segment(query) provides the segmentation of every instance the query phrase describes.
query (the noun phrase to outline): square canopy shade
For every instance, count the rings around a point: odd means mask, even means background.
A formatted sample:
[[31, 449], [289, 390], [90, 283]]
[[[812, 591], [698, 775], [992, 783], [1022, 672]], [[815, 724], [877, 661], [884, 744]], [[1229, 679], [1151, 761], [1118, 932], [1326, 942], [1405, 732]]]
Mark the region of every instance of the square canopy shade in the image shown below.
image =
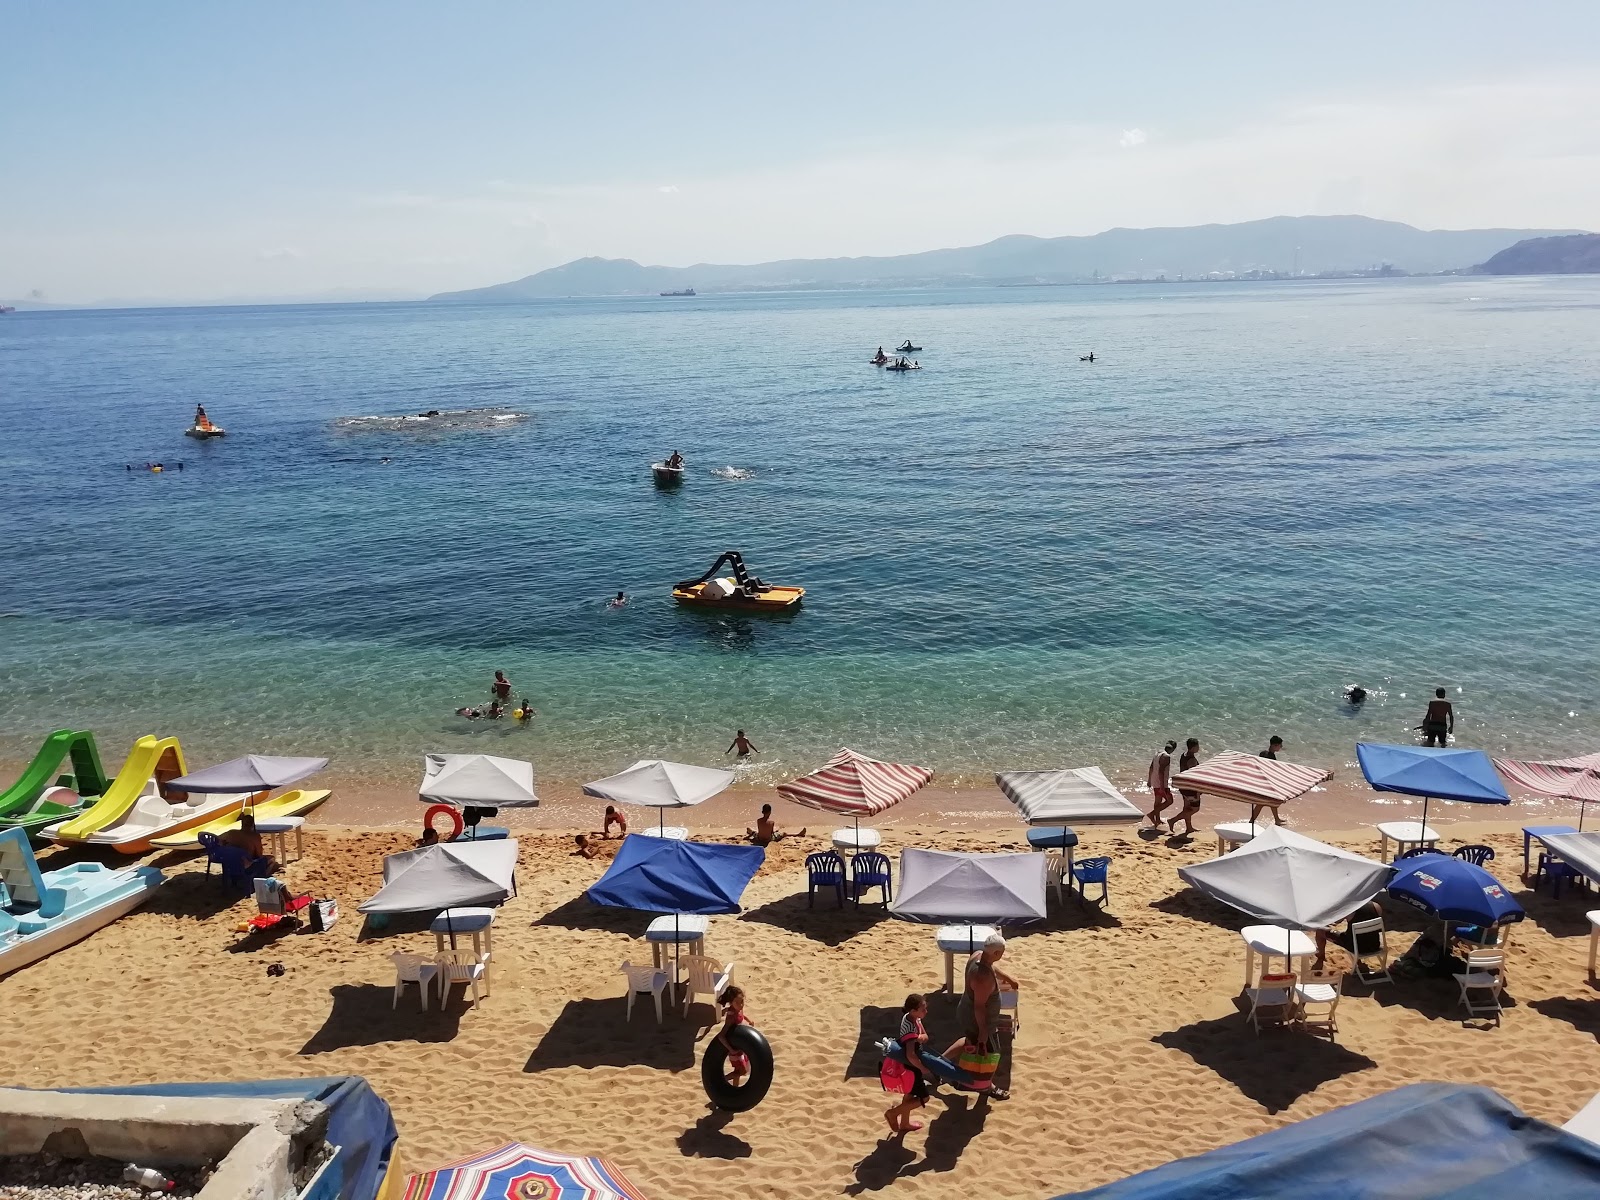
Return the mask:
[[1499, 773], [1514, 785], [1545, 796], [1576, 801], [1580, 804], [1579, 830], [1582, 829], [1587, 803], [1600, 801], [1600, 753], [1557, 760], [1518, 760], [1498, 757], [1492, 760]]
[[1472, 803], [1509, 804], [1510, 798], [1489, 757], [1481, 750], [1363, 743], [1357, 743], [1357, 756], [1363, 775], [1375, 790], [1422, 796], [1424, 801], [1422, 824], [1426, 825], [1428, 801], [1432, 798]]
[[901, 879], [896, 898], [889, 906], [893, 914], [913, 921], [997, 924], [1043, 920], [1046, 916], [1046, 856], [1032, 853], [992, 854], [958, 853], [909, 847], [902, 851], [900, 862]]
[[1136, 824], [1142, 820], [1143, 813], [1113, 785], [1098, 766], [997, 774], [995, 778], [1000, 790], [1021, 812], [1027, 824], [1034, 826], [1067, 825], [1075, 826]]
[[419, 790], [419, 799], [428, 803], [448, 802], [464, 806], [501, 808], [537, 806], [539, 802], [534, 790], [533, 766], [530, 762], [482, 754], [430, 754], [424, 756], [425, 775]]
[[933, 772], [927, 768], [872, 759], [844, 747], [817, 771], [777, 786], [779, 795], [795, 803], [812, 808], [859, 818], [876, 814], [904, 800], [931, 780]]
[[330, 760], [325, 757], [289, 757], [252, 754], [197, 771], [169, 781], [166, 788], [187, 793], [250, 793], [284, 787], [304, 779], [324, 769]]
[[359, 906], [359, 911], [375, 913], [424, 912], [464, 906], [492, 906], [515, 894], [514, 872], [519, 848], [515, 839], [489, 841], [440, 843], [384, 857], [383, 866], [384, 886], [371, 898]]
[[1281, 827], [1265, 825], [1254, 839], [1223, 857], [1177, 869], [1179, 876], [1198, 890], [1250, 916], [1298, 929], [1322, 929], [1346, 916], [1384, 890], [1395, 873], [1394, 868]]
[[592, 903], [652, 912], [711, 915], [738, 912], [743, 891], [764, 860], [762, 847], [698, 843], [631, 834], [624, 841], [607, 871], [586, 893]]
[[618, 774], [583, 785], [584, 794], [619, 804], [654, 807], [664, 810], [697, 805], [726, 789], [734, 781], [735, 773], [728, 769], [710, 768], [655, 759], [638, 761]]
[[1250, 804], [1276, 808], [1331, 778], [1331, 771], [1295, 763], [1264, 758], [1259, 755], [1233, 751], [1224, 751], [1188, 770], [1172, 776], [1170, 781], [1172, 788], [1210, 794]]

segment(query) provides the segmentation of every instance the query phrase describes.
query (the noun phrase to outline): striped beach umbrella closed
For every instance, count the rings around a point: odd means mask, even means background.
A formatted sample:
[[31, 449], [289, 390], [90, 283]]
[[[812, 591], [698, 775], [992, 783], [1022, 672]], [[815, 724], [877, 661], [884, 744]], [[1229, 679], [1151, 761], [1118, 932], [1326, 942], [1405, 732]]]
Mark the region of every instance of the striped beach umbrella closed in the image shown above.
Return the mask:
[[927, 768], [875, 760], [844, 747], [817, 771], [777, 786], [776, 790], [784, 798], [807, 807], [860, 818], [877, 814], [907, 798], [931, 780], [933, 772]]
[[1332, 771], [1241, 752], [1224, 751], [1188, 770], [1171, 776], [1171, 786], [1180, 790], [1205, 793], [1250, 804], [1274, 808], [1305, 793], [1332, 777]]
[[565, 1155], [536, 1149], [515, 1142], [479, 1155], [409, 1178], [403, 1200], [645, 1200], [644, 1196], [604, 1158]]

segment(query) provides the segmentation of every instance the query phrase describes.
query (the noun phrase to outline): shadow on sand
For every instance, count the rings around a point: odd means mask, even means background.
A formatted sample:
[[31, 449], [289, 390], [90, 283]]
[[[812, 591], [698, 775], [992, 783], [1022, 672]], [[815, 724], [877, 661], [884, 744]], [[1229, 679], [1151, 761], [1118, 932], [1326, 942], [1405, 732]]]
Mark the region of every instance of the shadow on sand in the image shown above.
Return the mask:
[[844, 1194], [854, 1196], [886, 1188], [896, 1181], [931, 1172], [948, 1172], [953, 1170], [967, 1147], [982, 1130], [987, 1119], [990, 1103], [986, 1098], [968, 1093], [944, 1093], [935, 1096], [915, 1119], [926, 1119], [927, 1114], [938, 1112], [928, 1126], [921, 1160], [897, 1137], [885, 1137], [872, 1152], [855, 1164], [855, 1181], [843, 1188]]
[[865, 932], [889, 917], [883, 905], [869, 903], [859, 907], [848, 901], [839, 907], [834, 891], [819, 891], [815, 897], [816, 907], [809, 907], [805, 893], [788, 896], [748, 911], [738, 919], [745, 921], [769, 924], [831, 947], [840, 945]]
[[[209, 920], [229, 910], [248, 896], [230, 888], [219, 875], [206, 876], [203, 872], [187, 872], [170, 876], [142, 907], [140, 911], [200, 920]], [[249, 916], [256, 914], [253, 900], [249, 906]]]
[[344, 1048], [406, 1041], [424, 1043], [451, 1041], [457, 1034], [461, 1014], [468, 1006], [468, 995], [453, 989], [449, 1005], [442, 1011], [433, 1003], [425, 1013], [421, 1008], [415, 985], [407, 985], [396, 1006], [392, 986], [365, 984], [361, 985], [338, 985], [331, 989], [332, 1005], [324, 1024], [298, 1052], [302, 1055], [314, 1055]]
[[1590, 1034], [1600, 1042], [1600, 997], [1584, 999], [1554, 997], [1529, 1002], [1529, 1007], [1545, 1016], [1566, 1022], [1581, 1032]]
[[1154, 1043], [1183, 1052], [1234, 1085], [1240, 1092], [1273, 1114], [1283, 1111], [1301, 1097], [1344, 1075], [1377, 1067], [1377, 1062], [1325, 1039], [1289, 1029], [1267, 1028], [1257, 1035], [1242, 1012], [1211, 1020], [1194, 1023], [1152, 1038]]
[[734, 1114], [714, 1108], [677, 1137], [677, 1144], [681, 1153], [686, 1157], [713, 1158], [728, 1160], [751, 1157], [753, 1150], [749, 1143], [734, 1135], [725, 1132], [725, 1127], [733, 1120]]
[[536, 919], [532, 925], [614, 933], [633, 939], [641, 939], [654, 915], [633, 910], [596, 905], [581, 895], [565, 902]]
[[653, 1003], [647, 994], [635, 1000], [631, 1022], [626, 1016], [626, 997], [569, 1000], [530, 1055], [523, 1069], [527, 1073], [572, 1067], [643, 1066], [676, 1072], [695, 1067], [697, 1034], [702, 1027], [681, 1018], [669, 1002], [664, 1008], [665, 1019], [657, 1025]]

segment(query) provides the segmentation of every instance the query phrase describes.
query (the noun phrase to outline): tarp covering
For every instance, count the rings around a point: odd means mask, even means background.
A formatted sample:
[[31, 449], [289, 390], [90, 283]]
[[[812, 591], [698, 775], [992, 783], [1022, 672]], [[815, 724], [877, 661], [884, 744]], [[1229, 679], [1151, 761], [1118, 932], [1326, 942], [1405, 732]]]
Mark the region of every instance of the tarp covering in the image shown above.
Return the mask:
[[1324, 929], [1356, 910], [1386, 888], [1395, 868], [1278, 826], [1263, 826], [1253, 840], [1222, 857], [1180, 868], [1177, 874], [1192, 886], [1238, 910], [1274, 923], [1302, 929]]
[[844, 747], [819, 770], [777, 786], [776, 791], [784, 798], [807, 807], [858, 817], [874, 815], [904, 800], [931, 780], [933, 773], [927, 768], [872, 759]]
[[1473, 803], [1510, 804], [1510, 798], [1489, 757], [1482, 750], [1358, 743], [1357, 755], [1363, 774], [1375, 790]]
[[1593, 881], [1600, 882], [1600, 834], [1593, 833], [1546, 834], [1539, 838], [1540, 842], [1574, 868]]
[[1600, 753], [1557, 760], [1518, 760], [1506, 758], [1493, 758], [1493, 764], [1505, 778], [1515, 785], [1546, 796], [1575, 800], [1584, 803], [1600, 801]]
[[1551, 1200], [1600, 1195], [1600, 1147], [1528, 1116], [1491, 1089], [1424, 1082], [1404, 1087], [1198, 1156], [1182, 1159], [1101, 1187], [1060, 1196], [1056, 1200], [1260, 1200], [1267, 1197], [1291, 1197], [1295, 1200]]
[[995, 775], [996, 782], [1003, 794], [1018, 808], [1029, 825], [1057, 825], [1080, 826], [1133, 824], [1142, 820], [1143, 813], [1113, 785], [1098, 766], [1054, 770], [1013, 772]]
[[1259, 755], [1233, 751], [1224, 751], [1188, 770], [1172, 776], [1170, 782], [1172, 788], [1209, 794], [1250, 804], [1276, 807], [1305, 793], [1331, 777], [1331, 771], [1295, 763], [1264, 758]]
[[738, 911], [743, 890], [765, 859], [762, 847], [698, 843], [631, 834], [624, 841], [606, 873], [585, 893], [594, 904], [652, 912], [711, 915]]
[[430, 754], [424, 755], [425, 776], [419, 790], [419, 799], [427, 803], [445, 802], [477, 807], [536, 807], [539, 802], [534, 790], [534, 774], [531, 762], [481, 754]]
[[440, 843], [386, 856], [383, 861], [384, 886], [371, 898], [359, 906], [359, 911], [371, 913], [425, 912], [463, 906], [493, 906], [515, 894], [514, 874], [519, 846], [515, 839], [494, 840]]
[[1035, 853], [982, 854], [906, 848], [900, 858], [900, 884], [895, 900], [888, 906], [895, 915], [911, 920], [935, 922], [948, 921], [994, 924], [1040, 920], [1046, 918], [1046, 855]]
[[560, 1154], [514, 1143], [462, 1160], [437, 1170], [410, 1177], [402, 1200], [543, 1200], [645, 1200], [642, 1194], [607, 1159]]
[[1522, 920], [1525, 914], [1522, 907], [1493, 875], [1468, 861], [1439, 853], [1431, 853], [1401, 859], [1394, 864], [1396, 873], [1387, 890], [1390, 896], [1441, 920], [1485, 926]]
[[398, 1135], [389, 1107], [359, 1075], [256, 1081], [209, 1083], [161, 1083], [148, 1085], [61, 1089], [76, 1093], [106, 1095], [141, 1095], [155, 1097], [221, 1097], [233, 1099], [307, 1099], [320, 1101], [330, 1109], [328, 1142], [341, 1148], [335, 1163], [342, 1176], [339, 1200], [377, 1200]]
[[696, 805], [726, 789], [735, 779], [734, 771], [655, 759], [638, 761], [618, 774], [583, 785], [585, 794], [615, 803], [662, 808], [678, 808]]
[[192, 793], [250, 793], [284, 787], [302, 780], [324, 769], [330, 760], [325, 757], [289, 757], [252, 754], [197, 771], [172, 780], [166, 785], [167, 789]]

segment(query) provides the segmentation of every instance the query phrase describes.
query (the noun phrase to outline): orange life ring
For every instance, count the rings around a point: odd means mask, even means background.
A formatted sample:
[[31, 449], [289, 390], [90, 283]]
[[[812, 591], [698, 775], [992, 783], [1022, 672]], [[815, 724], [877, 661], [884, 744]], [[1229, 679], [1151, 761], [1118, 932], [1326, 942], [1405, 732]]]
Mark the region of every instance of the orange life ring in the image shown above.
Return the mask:
[[445, 841], [453, 841], [460, 835], [463, 829], [463, 819], [461, 813], [452, 806], [445, 804], [437, 804], [432, 806], [426, 811], [424, 820], [425, 828], [432, 829], [432, 823], [435, 816], [442, 813], [449, 817], [453, 827]]

